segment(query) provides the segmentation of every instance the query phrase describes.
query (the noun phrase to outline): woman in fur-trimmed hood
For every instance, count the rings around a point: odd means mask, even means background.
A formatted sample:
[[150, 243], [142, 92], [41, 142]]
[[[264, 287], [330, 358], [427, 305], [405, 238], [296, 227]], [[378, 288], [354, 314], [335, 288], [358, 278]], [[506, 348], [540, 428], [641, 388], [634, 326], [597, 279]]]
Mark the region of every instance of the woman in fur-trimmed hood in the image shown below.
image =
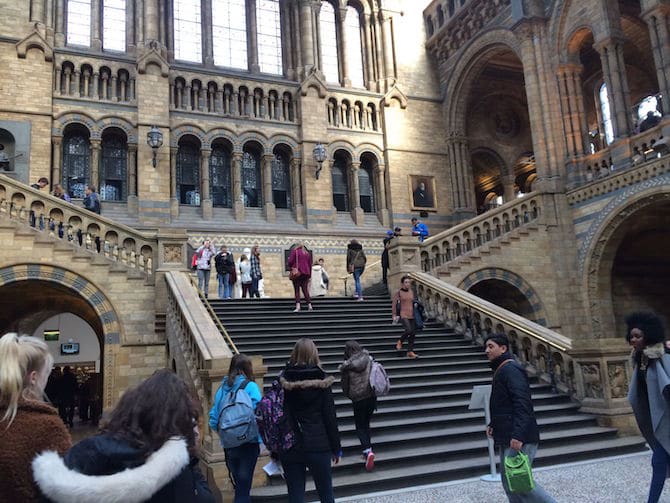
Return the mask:
[[185, 383], [171, 371], [164, 369], [156, 372], [149, 378], [136, 387], [125, 392], [100, 434], [83, 440], [69, 450], [64, 459], [52, 452], [40, 455], [33, 462], [33, 474], [43, 494], [55, 503], [137, 503], [145, 501], [159, 503], [213, 503], [214, 499], [200, 470], [195, 452], [197, 419], [197, 409]]
[[648, 499], [648, 503], [655, 503], [659, 500], [670, 466], [670, 406], [667, 399], [670, 392], [670, 355], [666, 352], [664, 327], [659, 317], [651, 313], [637, 312], [629, 315], [626, 319], [627, 328], [626, 339], [633, 348], [631, 357], [634, 368], [628, 396], [640, 430], [652, 449], [652, 477]]
[[305, 474], [308, 467], [313, 477], [321, 503], [334, 503], [331, 470], [331, 461], [337, 465], [342, 454], [332, 389], [334, 378], [326, 375], [320, 365], [317, 348], [311, 339], [303, 338], [296, 342], [289, 361], [282, 373], [280, 381], [284, 390], [284, 407], [291, 419], [294, 430], [298, 438], [297, 446], [280, 454], [288, 489], [290, 503], [303, 501], [305, 488]]

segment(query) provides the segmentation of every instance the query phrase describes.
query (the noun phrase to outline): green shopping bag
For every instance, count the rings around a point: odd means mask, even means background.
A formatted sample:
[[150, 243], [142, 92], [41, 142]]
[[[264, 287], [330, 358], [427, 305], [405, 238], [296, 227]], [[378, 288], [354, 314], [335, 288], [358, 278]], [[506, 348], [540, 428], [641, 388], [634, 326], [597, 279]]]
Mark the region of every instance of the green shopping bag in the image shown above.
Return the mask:
[[505, 470], [505, 475], [508, 487], [511, 493], [527, 493], [533, 490], [535, 486], [531, 469], [531, 465], [528, 456], [522, 452], [518, 452], [515, 456], [505, 456], [504, 460]]

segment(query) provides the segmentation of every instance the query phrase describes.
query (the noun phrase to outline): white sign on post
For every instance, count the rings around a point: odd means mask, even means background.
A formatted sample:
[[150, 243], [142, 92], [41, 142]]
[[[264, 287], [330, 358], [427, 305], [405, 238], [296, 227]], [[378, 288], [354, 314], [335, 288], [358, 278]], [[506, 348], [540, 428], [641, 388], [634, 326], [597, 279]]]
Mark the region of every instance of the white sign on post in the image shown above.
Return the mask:
[[[492, 385], [479, 385], [473, 387], [471, 398], [467, 409], [471, 410], [484, 409], [485, 413], [485, 428], [487, 427], [491, 420], [489, 405]], [[493, 439], [487, 437], [490, 466], [490, 473], [481, 477], [481, 480], [492, 482], [500, 482], [500, 476], [496, 471], [496, 466], [494, 444]]]

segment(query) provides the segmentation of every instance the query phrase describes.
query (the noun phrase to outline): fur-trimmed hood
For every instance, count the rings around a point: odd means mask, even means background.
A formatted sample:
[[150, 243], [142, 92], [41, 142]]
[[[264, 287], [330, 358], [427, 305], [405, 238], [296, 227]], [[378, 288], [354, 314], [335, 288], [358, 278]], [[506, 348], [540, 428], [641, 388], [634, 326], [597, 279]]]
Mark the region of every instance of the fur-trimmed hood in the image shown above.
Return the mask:
[[288, 365], [284, 371], [280, 379], [283, 388], [288, 391], [294, 390], [325, 389], [331, 387], [334, 382], [333, 376], [326, 376], [325, 372], [318, 366], [308, 366], [296, 365], [294, 366]]
[[[661, 342], [656, 344], [650, 345], [646, 347], [642, 350], [642, 354], [641, 358], [648, 360], [657, 360], [663, 357], [666, 351], [665, 343]], [[630, 356], [633, 367], [638, 363], [636, 360], [636, 351], [637, 350], [633, 349]]]
[[32, 462], [34, 478], [44, 495], [56, 503], [139, 503], [151, 499], [154, 494], [179, 475], [189, 462], [186, 440], [178, 438], [171, 438], [159, 449], [151, 454], [143, 464], [108, 475], [85, 475], [67, 467], [63, 459], [55, 452], [45, 452], [36, 457]]

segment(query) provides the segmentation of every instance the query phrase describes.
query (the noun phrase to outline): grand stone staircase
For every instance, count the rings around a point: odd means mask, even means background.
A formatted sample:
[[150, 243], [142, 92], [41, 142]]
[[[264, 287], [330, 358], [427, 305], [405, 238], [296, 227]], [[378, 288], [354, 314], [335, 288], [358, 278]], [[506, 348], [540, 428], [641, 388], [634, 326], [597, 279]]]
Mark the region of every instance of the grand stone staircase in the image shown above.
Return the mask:
[[[333, 468], [333, 480], [337, 497], [458, 479], [487, 473], [488, 467], [483, 411], [470, 411], [467, 407], [473, 385], [490, 383], [491, 372], [482, 349], [471, 342], [435, 322], [430, 322], [417, 338], [416, 351], [421, 355], [419, 360], [409, 360], [393, 347], [402, 329], [391, 323], [390, 298], [369, 296], [362, 304], [346, 298], [315, 298], [313, 312], [292, 313], [293, 301], [288, 299], [209, 301], [241, 353], [262, 354], [268, 370], [263, 382], [267, 387], [287, 361], [294, 343], [300, 337], [310, 337], [316, 341], [324, 369], [336, 378], [334, 392], [344, 456], [339, 464]], [[534, 405], [542, 437], [536, 465], [546, 465], [644, 450], [644, 440], [640, 437], [618, 437], [616, 429], [598, 426], [595, 416], [579, 412], [579, 405], [567, 396], [552, 392], [548, 384], [532, 379], [531, 383]], [[345, 340], [356, 338], [385, 366], [391, 378], [392, 388], [390, 395], [380, 399], [372, 424], [376, 469], [369, 474], [364, 468], [354, 427], [351, 402], [342, 396], [337, 369], [342, 360]], [[275, 479], [267, 486], [253, 489], [253, 502], [286, 501], [286, 488], [282, 480]], [[308, 498], [316, 498], [313, 484], [308, 482]]]

